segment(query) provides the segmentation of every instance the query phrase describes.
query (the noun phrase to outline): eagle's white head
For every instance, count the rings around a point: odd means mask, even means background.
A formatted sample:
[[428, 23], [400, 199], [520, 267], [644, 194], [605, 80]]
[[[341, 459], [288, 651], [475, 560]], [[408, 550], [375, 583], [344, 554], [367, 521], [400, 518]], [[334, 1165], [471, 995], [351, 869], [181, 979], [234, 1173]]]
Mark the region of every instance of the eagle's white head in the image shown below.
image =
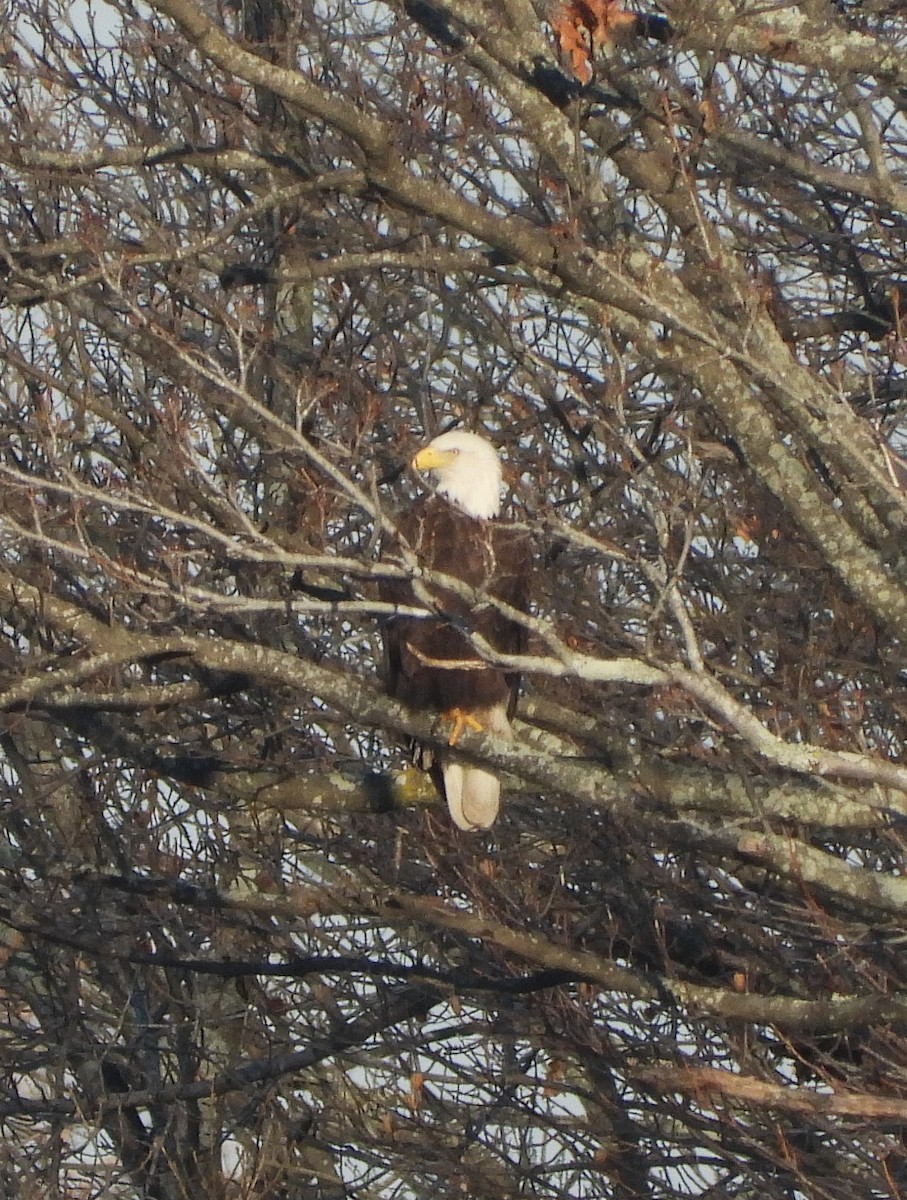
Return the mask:
[[468, 515], [478, 519], [489, 519], [499, 515], [501, 506], [502, 468], [497, 450], [491, 443], [479, 435], [462, 430], [453, 430], [435, 438], [415, 455], [411, 464], [419, 471], [433, 473], [437, 484], [437, 490]]

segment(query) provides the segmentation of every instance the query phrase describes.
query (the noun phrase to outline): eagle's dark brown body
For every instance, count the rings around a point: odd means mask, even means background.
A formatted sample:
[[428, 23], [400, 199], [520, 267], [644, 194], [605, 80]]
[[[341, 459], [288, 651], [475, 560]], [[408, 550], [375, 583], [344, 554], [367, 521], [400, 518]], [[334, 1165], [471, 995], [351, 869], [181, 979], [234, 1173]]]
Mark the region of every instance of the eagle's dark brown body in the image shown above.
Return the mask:
[[[503, 705], [508, 713], [513, 711], [519, 677], [483, 662], [462, 631], [480, 634], [496, 649], [507, 654], [522, 654], [526, 647], [526, 630], [477, 597], [475, 609], [468, 600], [429, 582], [427, 587], [440, 613], [435, 619], [393, 618], [386, 632], [387, 676], [390, 693], [414, 709], [480, 711]], [[470, 517], [441, 496], [432, 495], [419, 502], [398, 522], [398, 529], [423, 568], [453, 576], [480, 593], [488, 594], [523, 612], [528, 610], [528, 581], [531, 568], [530, 539], [495, 519], [483, 520]], [[384, 600], [407, 605], [420, 604], [409, 581], [388, 581], [381, 586]], [[469, 663], [466, 669], [446, 669], [432, 664], [448, 661]]]
[[[413, 710], [457, 714], [457, 719], [505, 738], [512, 737], [510, 724], [519, 685], [519, 675], [485, 663], [469, 642], [469, 633], [481, 634], [496, 651], [518, 655], [526, 650], [526, 629], [500, 612], [483, 597], [492, 596], [523, 612], [528, 612], [532, 551], [530, 538], [495, 518], [483, 519], [470, 516], [440, 494], [420, 500], [398, 523], [398, 530], [422, 568], [455, 577], [476, 592], [468, 598], [423, 578], [437, 615], [427, 618], [392, 617], [385, 631], [388, 688], [391, 694]], [[483, 767], [465, 764], [445, 754], [424, 760], [456, 823], [463, 830], [487, 829], [497, 817], [500, 800], [500, 778]], [[427, 607], [409, 581], [386, 581], [381, 588], [382, 598], [394, 603]]]

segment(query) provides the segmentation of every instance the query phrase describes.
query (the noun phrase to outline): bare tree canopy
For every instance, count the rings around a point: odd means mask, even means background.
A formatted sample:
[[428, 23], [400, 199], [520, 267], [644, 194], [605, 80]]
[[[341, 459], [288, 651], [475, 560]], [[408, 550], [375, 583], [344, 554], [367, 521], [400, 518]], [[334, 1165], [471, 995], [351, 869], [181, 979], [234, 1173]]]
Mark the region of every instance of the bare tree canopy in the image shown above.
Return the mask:
[[[907, 970], [902, 963], [907, 891], [907, 498], [907, 6], [887, 0], [664, 0], [658, 7], [614, 0], [145, 0], [20, 0], [4, 5], [0, 60], [0, 597], [2, 601], [0, 919], [0, 1189], [5, 1195], [213, 1200], [404, 1197], [839, 1198], [907, 1195]], [[454, 578], [388, 557], [397, 519], [422, 485], [406, 466], [419, 444], [456, 424], [482, 433], [503, 452], [507, 514], [533, 545], [528, 652], [506, 656], [465, 626], [475, 651], [525, 680], [512, 740], [466, 732], [457, 751], [506, 776], [504, 811], [488, 833], [461, 834], [408, 756], [408, 738], [439, 741], [433, 718], [389, 699], [382, 685], [381, 634], [395, 609], [387, 580], [411, 580], [417, 620]], [[459, 591], [475, 615], [495, 599]]]

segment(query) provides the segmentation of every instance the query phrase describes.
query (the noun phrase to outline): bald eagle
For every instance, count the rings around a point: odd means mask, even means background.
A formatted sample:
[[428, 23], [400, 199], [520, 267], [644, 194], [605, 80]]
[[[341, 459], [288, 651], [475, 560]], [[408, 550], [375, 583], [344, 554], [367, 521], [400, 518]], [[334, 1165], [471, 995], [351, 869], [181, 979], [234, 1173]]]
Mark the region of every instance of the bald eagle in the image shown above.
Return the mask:
[[[465, 727], [512, 738], [511, 723], [520, 677], [485, 662], [469, 643], [467, 633], [481, 634], [498, 651], [512, 655], [526, 651], [526, 630], [481, 598], [490, 595], [523, 612], [528, 612], [532, 550], [529, 538], [500, 519], [502, 475], [500, 459], [492, 443], [475, 434], [455, 429], [436, 438], [414, 456], [412, 467], [435, 478], [436, 492], [420, 499], [398, 522], [398, 531], [423, 568], [453, 576], [478, 593], [474, 603], [436, 584], [427, 584], [436, 609], [431, 618], [393, 617], [385, 629], [387, 683], [390, 694], [415, 711], [438, 711], [451, 725], [448, 745], [454, 745]], [[457, 826], [465, 831], [491, 827], [499, 811], [501, 782], [495, 773], [442, 754], [426, 762]], [[382, 585], [383, 598], [399, 604], [420, 604], [409, 582], [393, 581]]]

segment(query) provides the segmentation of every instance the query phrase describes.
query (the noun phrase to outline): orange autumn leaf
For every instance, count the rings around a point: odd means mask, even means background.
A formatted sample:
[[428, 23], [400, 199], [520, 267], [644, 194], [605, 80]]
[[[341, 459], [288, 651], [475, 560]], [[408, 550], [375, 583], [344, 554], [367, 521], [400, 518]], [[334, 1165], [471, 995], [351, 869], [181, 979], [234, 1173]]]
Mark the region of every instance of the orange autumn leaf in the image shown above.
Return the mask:
[[746, 543], [751, 543], [755, 541], [762, 530], [762, 522], [759, 516], [755, 514], [749, 514], [739, 518], [734, 529], [734, 536]]
[[712, 134], [717, 130], [719, 122], [717, 108], [714, 102], [711, 98], [704, 98], [699, 104], [699, 110], [703, 125], [703, 131], [707, 134]]
[[624, 10], [619, 0], [572, 0], [555, 15], [552, 25], [562, 53], [569, 59], [571, 72], [584, 84], [589, 82], [592, 76], [592, 57], [594, 49], [607, 43], [617, 34], [634, 30], [636, 25], [636, 16]]
[[590, 49], [581, 31], [582, 26], [571, 21], [565, 16], [562, 20], [556, 21], [554, 27], [562, 54], [568, 58], [571, 72], [583, 84], [588, 83], [592, 77]]
[[557, 1085], [562, 1081], [564, 1074], [563, 1064], [558, 1059], [553, 1059], [548, 1063], [547, 1076], [548, 1084], [543, 1090], [543, 1095], [549, 1098], [558, 1094], [560, 1089]]
[[424, 1074], [420, 1072], [415, 1072], [411, 1075], [410, 1082], [410, 1090], [406, 1097], [406, 1103], [410, 1110], [414, 1112], [420, 1108], [422, 1103], [422, 1095], [424, 1084]]

